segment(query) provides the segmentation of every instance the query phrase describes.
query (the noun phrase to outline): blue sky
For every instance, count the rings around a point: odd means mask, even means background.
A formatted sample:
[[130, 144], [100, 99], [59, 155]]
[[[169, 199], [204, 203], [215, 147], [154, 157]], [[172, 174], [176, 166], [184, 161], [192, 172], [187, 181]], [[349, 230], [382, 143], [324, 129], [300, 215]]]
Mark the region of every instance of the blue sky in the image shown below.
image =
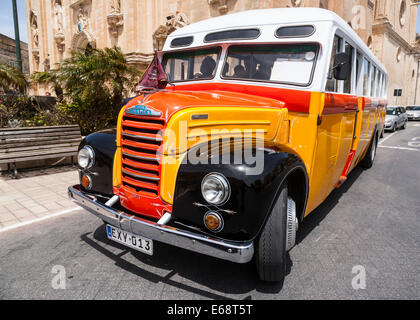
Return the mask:
[[417, 25], [417, 33], [419, 33], [420, 35], [420, 6], [418, 6], [418, 10]]
[[[0, 33], [8, 36], [14, 39], [14, 26], [13, 21], [12, 0], [0, 0]], [[21, 41], [28, 42], [26, 21], [25, 8], [25, 0], [17, 0], [17, 2], [19, 17], [20, 35]], [[420, 33], [420, 5], [417, 10], [419, 11], [417, 25], [417, 33]]]
[[[13, 17], [12, 0], [0, 0], [0, 33], [10, 37], [14, 39], [15, 37]], [[19, 25], [20, 33], [20, 37], [21, 41], [28, 42], [27, 31], [25, 10], [25, 0], [17, 0], [18, 14]]]

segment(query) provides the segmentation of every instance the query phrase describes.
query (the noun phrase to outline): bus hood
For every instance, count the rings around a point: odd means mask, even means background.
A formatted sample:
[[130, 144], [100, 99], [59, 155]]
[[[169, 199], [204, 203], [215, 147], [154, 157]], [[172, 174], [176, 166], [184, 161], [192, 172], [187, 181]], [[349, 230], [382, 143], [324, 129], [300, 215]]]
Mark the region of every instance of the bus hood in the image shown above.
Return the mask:
[[152, 94], [139, 96], [131, 100], [124, 108], [125, 115], [132, 115], [158, 117], [162, 119], [167, 123], [175, 113], [187, 108], [201, 108], [224, 107], [229, 107], [234, 108], [243, 107], [278, 109], [285, 108], [285, 103], [277, 100], [240, 93], [212, 90], [214, 91], [165, 91], [156, 92]]

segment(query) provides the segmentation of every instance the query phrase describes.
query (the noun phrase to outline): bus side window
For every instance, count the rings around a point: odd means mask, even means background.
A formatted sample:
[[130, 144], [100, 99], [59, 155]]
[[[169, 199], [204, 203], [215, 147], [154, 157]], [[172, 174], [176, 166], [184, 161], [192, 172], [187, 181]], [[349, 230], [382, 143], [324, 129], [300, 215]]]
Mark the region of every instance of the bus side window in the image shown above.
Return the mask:
[[[354, 55], [353, 54], [354, 50], [352, 46], [348, 43], [346, 41], [345, 46], [345, 53], [349, 56], [350, 64], [351, 62], [350, 70], [353, 70], [353, 59]], [[352, 72], [350, 72], [348, 77], [345, 81], [344, 79], [344, 90], [343, 92], [348, 94], [352, 93]]]
[[336, 35], [334, 38], [333, 46], [330, 65], [326, 88], [325, 90], [328, 92], [338, 92], [339, 90], [339, 83], [334, 77], [334, 69], [333, 71], [335, 57], [337, 53], [341, 52], [342, 42], [344, 41], [340, 37]]
[[363, 96], [363, 86], [364, 82], [363, 67], [363, 57], [361, 53], [359, 52], [357, 52], [356, 69], [356, 88], [355, 92], [357, 96]]
[[386, 80], [385, 76], [386, 78], [385, 74], [383, 74], [382, 79], [382, 89], [380, 94], [381, 98], [384, 98], [385, 97], [386, 87]]
[[363, 79], [364, 77], [363, 86], [363, 96], [369, 96], [369, 90], [370, 80], [369, 82], [370, 76], [370, 62], [364, 58], [363, 61]]
[[376, 82], [376, 67], [372, 65], [371, 70], [371, 88], [369, 96], [374, 97], [375, 95], [376, 86], [375, 88]]
[[387, 79], [386, 75], [384, 75], [383, 84], [383, 88], [382, 97], [385, 98], [386, 98], [387, 94]]
[[377, 81], [378, 85], [377, 83], [376, 97], [380, 97], [381, 96], [382, 84], [382, 72], [379, 71], [379, 68], [378, 70], [378, 74]]

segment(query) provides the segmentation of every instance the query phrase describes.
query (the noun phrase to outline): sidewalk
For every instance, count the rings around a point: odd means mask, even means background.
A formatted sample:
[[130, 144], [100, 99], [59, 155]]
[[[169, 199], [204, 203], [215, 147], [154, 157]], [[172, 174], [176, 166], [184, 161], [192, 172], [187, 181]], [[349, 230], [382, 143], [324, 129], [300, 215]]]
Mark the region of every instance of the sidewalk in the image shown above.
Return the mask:
[[30, 177], [23, 177], [17, 180], [11, 180], [0, 176], [0, 231], [4, 228], [41, 218], [77, 207], [68, 199], [67, 192], [67, 187], [78, 183], [78, 174], [77, 170], [68, 170], [56, 173], [41, 175]]

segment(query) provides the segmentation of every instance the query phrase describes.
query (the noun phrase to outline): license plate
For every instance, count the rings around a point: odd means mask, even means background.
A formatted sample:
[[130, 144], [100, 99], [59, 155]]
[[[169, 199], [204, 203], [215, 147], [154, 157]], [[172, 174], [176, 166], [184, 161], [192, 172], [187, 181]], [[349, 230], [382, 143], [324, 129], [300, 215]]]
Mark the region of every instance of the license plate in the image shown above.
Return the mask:
[[112, 240], [149, 255], [153, 255], [153, 241], [149, 239], [145, 238], [132, 234], [110, 225], [106, 225], [107, 234], [108, 238]]

